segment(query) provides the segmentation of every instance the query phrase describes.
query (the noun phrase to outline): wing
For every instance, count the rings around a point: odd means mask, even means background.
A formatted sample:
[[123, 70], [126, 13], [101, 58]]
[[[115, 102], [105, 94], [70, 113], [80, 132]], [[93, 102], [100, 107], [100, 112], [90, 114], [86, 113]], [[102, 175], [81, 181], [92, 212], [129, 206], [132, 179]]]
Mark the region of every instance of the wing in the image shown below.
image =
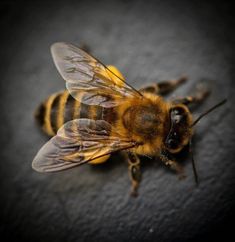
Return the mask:
[[[56, 43], [51, 46], [52, 57], [59, 72], [63, 78], [66, 82], [66, 86], [71, 95], [76, 99], [81, 102], [90, 105], [97, 105], [105, 107], [112, 107], [117, 105], [123, 102], [124, 98], [129, 97], [138, 97], [142, 96], [139, 92], [127, 84], [123, 80], [110, 70], [106, 66], [96, 59], [82, 50], [70, 44], [64, 43]], [[120, 81], [116, 83], [113, 77], [117, 77]]]
[[58, 171], [74, 167], [88, 162], [116, 151], [132, 148], [136, 146], [136, 142], [131, 141], [114, 131], [111, 125], [105, 121], [101, 120], [80, 119], [76, 119], [68, 122], [58, 130], [57, 135], [50, 139], [39, 151], [35, 157], [32, 164], [33, 169], [39, 172], [51, 172]]

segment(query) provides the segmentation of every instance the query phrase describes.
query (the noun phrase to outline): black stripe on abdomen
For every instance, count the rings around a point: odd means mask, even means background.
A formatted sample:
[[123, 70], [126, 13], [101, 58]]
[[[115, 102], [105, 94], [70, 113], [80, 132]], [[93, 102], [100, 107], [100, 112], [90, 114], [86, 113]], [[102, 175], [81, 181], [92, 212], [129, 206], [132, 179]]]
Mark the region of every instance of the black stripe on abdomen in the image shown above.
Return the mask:
[[103, 109], [102, 118], [103, 120], [107, 121], [107, 122], [112, 124], [115, 123], [118, 118], [118, 114], [115, 108], [116, 107], [111, 107], [113, 108], [105, 108]]
[[56, 133], [58, 128], [57, 125], [57, 119], [59, 104], [60, 98], [62, 94], [60, 92], [55, 98], [52, 103], [51, 108], [50, 118], [52, 130]]
[[80, 103], [80, 109], [79, 118], [89, 118], [89, 111], [91, 107], [90, 105], [85, 105], [87, 104]]
[[[77, 102], [70, 94], [67, 99], [67, 101], [65, 105], [64, 114], [64, 123], [68, 122], [69, 121], [74, 119], [75, 118], [74, 115], [75, 103]], [[80, 104], [79, 106], [76, 108], [79, 108]]]
[[104, 108], [100, 106], [96, 106], [96, 119], [99, 120], [103, 119], [103, 114]]

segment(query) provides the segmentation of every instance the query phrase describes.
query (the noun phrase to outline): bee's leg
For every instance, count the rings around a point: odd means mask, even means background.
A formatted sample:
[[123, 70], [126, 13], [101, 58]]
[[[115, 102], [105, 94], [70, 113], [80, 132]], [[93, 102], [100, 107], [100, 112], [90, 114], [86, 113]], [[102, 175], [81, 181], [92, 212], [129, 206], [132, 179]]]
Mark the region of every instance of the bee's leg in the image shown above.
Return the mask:
[[162, 81], [158, 83], [155, 83], [153, 84], [140, 89], [139, 91], [142, 92], [151, 92], [149, 93], [164, 95], [169, 93], [178, 87], [178, 86], [186, 81], [187, 81], [187, 77], [183, 76], [181, 78], [174, 80], [170, 80]]
[[135, 153], [129, 152], [127, 153], [128, 157], [128, 167], [129, 173], [131, 180], [132, 185], [131, 194], [133, 196], [137, 196], [138, 194], [138, 190], [139, 184], [141, 180], [140, 162], [139, 158]]
[[174, 104], [184, 104], [186, 105], [199, 103], [203, 101], [210, 93], [210, 90], [204, 86], [198, 86], [197, 91], [191, 96], [187, 96], [182, 98], [178, 98], [174, 100], [173, 101]]
[[185, 176], [183, 166], [179, 164], [179, 163], [174, 160], [168, 158], [166, 155], [162, 154], [161, 156], [160, 154], [160, 158], [164, 163], [165, 165], [170, 167], [172, 170], [176, 171], [179, 176], [179, 179], [183, 179], [187, 176]]

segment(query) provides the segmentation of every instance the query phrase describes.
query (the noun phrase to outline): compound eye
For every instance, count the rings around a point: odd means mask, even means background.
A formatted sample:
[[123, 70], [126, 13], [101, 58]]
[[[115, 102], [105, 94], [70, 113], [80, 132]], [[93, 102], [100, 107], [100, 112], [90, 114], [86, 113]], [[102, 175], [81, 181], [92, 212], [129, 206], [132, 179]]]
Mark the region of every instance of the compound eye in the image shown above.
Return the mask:
[[167, 144], [168, 148], [172, 149], [176, 149], [178, 146], [178, 145], [176, 141], [177, 140], [171, 139], [170, 138], [167, 142]]
[[179, 109], [174, 109], [174, 112], [173, 110], [174, 115], [179, 115], [180, 113]]
[[180, 114], [179, 110], [175, 109], [173, 112], [172, 118], [171, 118], [173, 122], [177, 124], [178, 123], [182, 120], [183, 117], [182, 114]]
[[174, 123], [176, 123], [177, 124], [178, 122], [179, 124], [182, 119], [182, 115], [175, 115], [173, 119]]

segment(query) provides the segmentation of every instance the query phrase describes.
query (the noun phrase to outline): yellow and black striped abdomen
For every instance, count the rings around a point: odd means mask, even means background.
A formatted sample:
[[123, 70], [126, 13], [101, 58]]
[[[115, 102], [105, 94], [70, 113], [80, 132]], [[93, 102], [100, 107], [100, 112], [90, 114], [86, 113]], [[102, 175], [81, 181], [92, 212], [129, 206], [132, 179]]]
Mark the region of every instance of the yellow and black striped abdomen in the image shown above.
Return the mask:
[[[93, 106], [84, 104], [80, 102], [75, 99], [69, 94], [67, 90], [51, 95], [48, 99], [39, 106], [36, 112], [36, 118], [39, 124], [42, 128], [45, 133], [50, 136], [54, 136], [57, 132], [57, 131], [62, 125], [71, 120], [81, 118], [87, 118], [96, 120], [98, 119], [102, 119], [112, 123], [116, 120], [117, 115], [116, 110], [112, 109], [106, 109], [102, 107], [98, 106]], [[93, 164], [97, 164], [105, 162], [109, 158], [110, 154], [102, 157], [95, 159], [89, 162], [89, 163]], [[85, 95], [84, 93], [80, 95]]]
[[65, 91], [51, 95], [47, 100], [40, 105], [36, 112], [36, 118], [40, 126], [41, 126], [45, 133], [51, 136], [55, 135], [58, 129], [65, 123], [71, 120], [80, 118], [99, 119], [103, 119], [105, 115], [104, 116], [103, 108], [98, 106], [92, 106], [81, 103], [73, 98], [66, 89]]
[[[111, 123], [113, 123], [117, 117], [117, 115], [114, 109], [107, 109], [99, 106], [95, 106], [87, 105], [78, 101], [71, 96], [67, 90], [51, 95], [47, 100], [40, 105], [36, 112], [36, 118], [39, 124], [47, 135], [54, 136], [59, 128], [64, 124], [69, 121], [74, 119], [83, 118], [87, 118], [96, 120], [101, 119], [105, 120]], [[80, 95], [85, 95], [84, 93]]]
[[[113, 108], [105, 108], [98, 106], [93, 106], [84, 104], [76, 100], [71, 96], [67, 90], [51, 95], [48, 99], [39, 106], [37, 110], [35, 115], [38, 122], [46, 134], [50, 136], [54, 136], [59, 128], [65, 123], [71, 120], [81, 118], [87, 118], [96, 120], [101, 119], [105, 120], [110, 123], [114, 123], [118, 116], [117, 111]], [[114, 82], [120, 86], [122, 85], [122, 81], [121, 81], [115, 76], [119, 76], [123, 80], [125, 79], [115, 66], [108, 66], [111, 71], [116, 74], [109, 73], [108, 78], [111, 78]], [[102, 157], [95, 159], [88, 163], [97, 164], [105, 162], [109, 158], [110, 154]], [[80, 95], [85, 95], [84, 93]]]
[[[87, 118], [96, 120], [97, 119], [103, 119], [111, 123], [112, 123], [117, 119], [117, 115], [116, 110], [112, 109], [113, 108], [108, 109], [97, 106], [93, 106], [84, 104], [77, 101], [71, 96], [67, 90], [51, 95], [47, 100], [40, 105], [36, 112], [36, 118], [40, 126], [43, 128], [44, 132], [50, 136], [54, 136], [59, 128], [65, 123], [71, 120], [81, 118]], [[124, 78], [120, 71], [114, 66], [107, 66], [112, 72], [108, 73], [104, 73], [104, 75], [107, 75], [107, 78], [111, 78], [116, 85], [122, 86], [123, 83], [117, 76], [124, 80]], [[86, 95], [84, 93], [78, 95]]]

